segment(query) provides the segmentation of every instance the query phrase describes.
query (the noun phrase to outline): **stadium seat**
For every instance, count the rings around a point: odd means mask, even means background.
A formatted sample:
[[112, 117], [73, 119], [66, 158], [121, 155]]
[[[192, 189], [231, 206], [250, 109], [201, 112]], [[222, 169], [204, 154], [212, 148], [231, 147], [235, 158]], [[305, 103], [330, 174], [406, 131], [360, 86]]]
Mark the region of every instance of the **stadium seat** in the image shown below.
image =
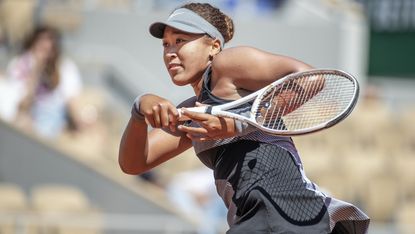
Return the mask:
[[393, 131], [395, 125], [393, 121], [393, 117], [390, 111], [383, 103], [373, 102], [364, 102], [356, 108], [354, 112], [354, 118], [351, 119], [353, 123], [352, 122], [353, 140], [353, 146], [358, 146], [359, 148], [364, 150], [369, 148], [384, 147], [379, 142], [380, 138], [377, 136]]
[[27, 199], [26, 195], [22, 189], [17, 184], [1, 182], [0, 185], [0, 216], [1, 214], [5, 215], [3, 219], [0, 220], [0, 234], [12, 234], [17, 232], [16, 223], [12, 215], [17, 214], [20, 212], [25, 212], [28, 208], [27, 203]]
[[16, 184], [10, 183], [0, 183], [0, 210], [3, 211], [21, 211], [27, 209], [27, 199], [26, 195], [20, 186]]
[[[33, 24], [33, 20], [36, 4], [35, 6], [36, 1], [32, 0], [18, 0], [20, 1], [12, 0], [4, 0], [0, 2], [0, 17], [2, 22], [0, 22], [0, 26], [2, 26], [12, 46], [12, 47], [19, 48], [26, 35], [32, 30]], [[13, 10], [18, 8], [18, 11]]]
[[89, 209], [90, 205], [88, 200], [86, 196], [78, 188], [66, 185], [49, 184], [47, 185], [41, 185], [34, 188], [31, 195], [32, 197], [32, 204], [34, 209], [39, 211], [46, 212], [50, 211], [57, 212], [72, 212], [85, 211]]
[[364, 203], [364, 207], [371, 219], [377, 222], [390, 222], [394, 218], [393, 216], [399, 201], [399, 195], [397, 192], [398, 187], [394, 178], [392, 178], [389, 176], [382, 176], [374, 178], [370, 181], [364, 180], [367, 182], [366, 187], [363, 192], [366, 195], [361, 199]]
[[403, 154], [403, 153], [395, 157], [394, 158], [391, 165], [392, 167], [391, 169], [395, 178], [396, 178], [395, 182], [398, 187], [398, 191], [404, 199], [415, 198], [415, 187], [413, 186], [415, 183], [415, 155], [411, 154]]
[[331, 174], [334, 172], [335, 162], [336, 157], [335, 152], [333, 152], [324, 148], [314, 148], [316, 149], [308, 148], [302, 148], [298, 149], [301, 156], [302, 163], [306, 173], [311, 179], [322, 176]]
[[68, 234], [72, 233], [83, 234], [95, 234], [100, 233], [99, 226], [100, 222], [99, 212], [91, 205], [89, 200], [81, 190], [75, 187], [69, 185], [53, 184], [46, 184], [35, 187], [32, 191], [31, 197], [33, 208], [40, 216], [48, 220], [54, 220], [53, 225], [39, 225], [38, 229], [40, 233], [53, 233]]
[[356, 202], [355, 197], [355, 193], [356, 193], [355, 189], [352, 183], [351, 185], [349, 180], [344, 180], [344, 176], [340, 174], [330, 174], [328, 175], [319, 177], [319, 178], [315, 180], [315, 181], [322, 191], [328, 195], [348, 202], [354, 203]]
[[410, 234], [414, 233], [415, 227], [415, 200], [413, 200], [404, 203], [395, 210], [397, 210], [396, 221], [398, 230], [400, 234]]
[[50, 1], [44, 6], [42, 17], [42, 21], [46, 24], [51, 25], [57, 28], [62, 31], [67, 32], [72, 32], [77, 30], [80, 28], [83, 21], [82, 14], [82, 6], [80, 1]]

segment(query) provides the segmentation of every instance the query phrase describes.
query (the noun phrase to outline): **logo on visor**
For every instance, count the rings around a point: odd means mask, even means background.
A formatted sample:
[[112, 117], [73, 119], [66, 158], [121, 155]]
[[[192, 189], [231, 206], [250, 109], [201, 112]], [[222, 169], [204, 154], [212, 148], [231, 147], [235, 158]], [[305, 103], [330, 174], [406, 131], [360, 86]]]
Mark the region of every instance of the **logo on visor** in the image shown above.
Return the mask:
[[174, 13], [171, 15], [170, 16], [168, 19], [169, 20], [172, 18], [182, 14], [184, 14], [184, 12], [178, 12]]

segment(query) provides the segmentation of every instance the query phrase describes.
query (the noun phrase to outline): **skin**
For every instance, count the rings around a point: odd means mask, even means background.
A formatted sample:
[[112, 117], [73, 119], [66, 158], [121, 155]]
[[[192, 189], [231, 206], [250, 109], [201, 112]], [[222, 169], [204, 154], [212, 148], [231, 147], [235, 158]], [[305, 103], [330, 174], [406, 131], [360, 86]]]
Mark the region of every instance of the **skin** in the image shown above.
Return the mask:
[[[19, 108], [19, 116], [16, 118], [21, 118], [25, 115], [29, 117], [31, 115], [24, 114], [29, 111], [33, 101], [36, 94], [36, 90], [40, 82], [41, 74], [45, 67], [49, 59], [53, 58], [55, 47], [56, 47], [54, 39], [52, 35], [48, 32], [44, 32], [39, 34], [36, 40], [30, 48], [29, 50], [31, 54], [34, 58], [34, 63], [33, 67], [29, 73], [25, 83], [27, 92], [25, 97], [20, 101]], [[29, 118], [29, 125], [31, 125], [31, 119]], [[27, 126], [30, 128], [32, 126]]]
[[[163, 59], [173, 83], [180, 86], [191, 85], [196, 96], [199, 95], [202, 85], [202, 75], [210, 63], [212, 67], [211, 88], [213, 95], [229, 100], [234, 100], [253, 92], [290, 73], [311, 69], [311, 66], [289, 57], [269, 53], [250, 47], [238, 47], [220, 50], [220, 42], [205, 35], [185, 33], [170, 27], [166, 27], [162, 41], [164, 49]], [[216, 117], [211, 115], [191, 112], [184, 110], [184, 115], [200, 124], [200, 128], [184, 126], [178, 119], [179, 115], [176, 106], [164, 98], [151, 94], [146, 94], [139, 99], [140, 112], [145, 116], [145, 121], [130, 118], [121, 140], [119, 152], [119, 163], [122, 170], [128, 174], [140, 174], [180, 154], [192, 146], [192, 140], [201, 141], [226, 138], [236, 135], [233, 119]], [[162, 130], [161, 128], [169, 128], [170, 132]], [[149, 124], [153, 129], [148, 131]], [[212, 61], [208, 57], [213, 57]]]
[[42, 65], [46, 64], [48, 60], [52, 58], [55, 52], [55, 47], [56, 47], [53, 35], [49, 35], [51, 34], [47, 32], [44, 32], [39, 35], [36, 42], [33, 45], [31, 49], [32, 54], [36, 57], [36, 59], [40, 64], [37, 65]]

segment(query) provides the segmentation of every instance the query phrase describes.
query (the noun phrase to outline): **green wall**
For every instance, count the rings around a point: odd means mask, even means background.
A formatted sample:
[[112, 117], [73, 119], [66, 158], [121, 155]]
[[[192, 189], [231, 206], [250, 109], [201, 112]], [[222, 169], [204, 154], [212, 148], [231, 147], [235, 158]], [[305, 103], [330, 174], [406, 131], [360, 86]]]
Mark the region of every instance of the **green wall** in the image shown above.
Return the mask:
[[409, 77], [415, 78], [415, 31], [411, 32], [380, 32], [372, 31], [370, 35], [369, 64], [369, 75], [374, 76]]

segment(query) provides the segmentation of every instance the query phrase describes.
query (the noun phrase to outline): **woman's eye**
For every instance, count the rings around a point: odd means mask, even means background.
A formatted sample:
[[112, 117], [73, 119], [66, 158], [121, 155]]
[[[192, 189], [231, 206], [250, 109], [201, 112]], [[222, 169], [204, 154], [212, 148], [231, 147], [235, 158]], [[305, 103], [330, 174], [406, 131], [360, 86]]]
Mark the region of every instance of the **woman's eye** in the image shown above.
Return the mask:
[[178, 44], [184, 42], [185, 42], [185, 40], [180, 38], [176, 39], [176, 44]]
[[163, 42], [162, 45], [164, 48], [168, 47], [168, 43], [167, 42]]

